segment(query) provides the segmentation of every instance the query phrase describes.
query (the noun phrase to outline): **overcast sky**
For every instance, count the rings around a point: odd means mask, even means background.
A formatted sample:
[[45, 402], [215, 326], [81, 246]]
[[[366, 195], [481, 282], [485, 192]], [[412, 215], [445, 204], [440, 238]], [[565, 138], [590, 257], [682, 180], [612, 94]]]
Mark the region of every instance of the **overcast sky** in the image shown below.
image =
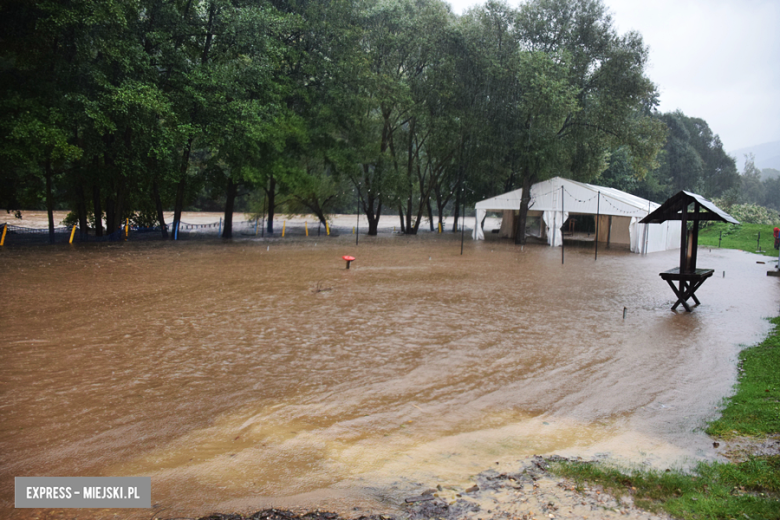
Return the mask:
[[[727, 152], [780, 139], [780, 0], [654, 0], [641, 2], [636, 0], [603, 0], [610, 10], [619, 33], [635, 30], [642, 34], [645, 43], [650, 49], [649, 76], [658, 86], [660, 94], [660, 110], [664, 112], [680, 109], [688, 116], [701, 118], [707, 121], [714, 133], [719, 134]], [[469, 7], [484, 3], [476, 0], [448, 0], [459, 15]], [[508, 0], [510, 5], [517, 6], [518, 0]]]

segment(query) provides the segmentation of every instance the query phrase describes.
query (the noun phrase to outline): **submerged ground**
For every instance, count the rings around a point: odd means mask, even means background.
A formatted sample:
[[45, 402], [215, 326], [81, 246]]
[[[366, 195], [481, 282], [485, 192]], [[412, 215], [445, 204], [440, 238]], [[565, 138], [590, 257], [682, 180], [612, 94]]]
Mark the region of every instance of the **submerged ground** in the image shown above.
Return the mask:
[[[2, 335], [0, 361], [3, 401], [0, 425], [0, 498], [4, 510], [20, 519], [35, 512], [13, 511], [13, 476], [152, 475], [153, 501], [172, 515], [255, 509], [270, 505], [391, 511], [416, 483], [461, 485], [496, 461], [505, 464], [533, 454], [609, 456], [619, 461], [665, 467], [717, 456], [711, 440], [700, 431], [735, 383], [738, 346], [761, 339], [780, 303], [780, 289], [754, 255], [737, 251], [700, 249], [699, 264], [717, 272], [697, 293], [702, 303], [693, 313], [672, 313], [673, 294], [657, 274], [677, 264], [677, 252], [642, 255], [600, 250], [597, 262], [589, 249], [567, 249], [564, 266], [558, 249], [497, 242], [467, 243], [462, 257], [453, 236], [362, 238], [357, 248], [349, 237], [256, 241], [104, 244], [3, 249]], [[346, 253], [358, 258], [347, 271], [340, 257]]]

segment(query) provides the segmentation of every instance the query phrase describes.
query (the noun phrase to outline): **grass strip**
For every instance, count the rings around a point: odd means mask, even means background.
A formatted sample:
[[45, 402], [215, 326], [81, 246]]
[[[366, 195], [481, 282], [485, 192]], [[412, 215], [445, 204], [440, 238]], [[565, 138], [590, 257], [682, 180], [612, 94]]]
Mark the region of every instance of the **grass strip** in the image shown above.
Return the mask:
[[718, 463], [701, 463], [690, 473], [674, 470], [660, 471], [643, 469], [625, 470], [598, 463], [571, 461], [552, 462], [550, 470], [554, 473], [574, 480], [578, 486], [597, 484], [617, 498], [630, 493], [636, 506], [655, 512], [662, 511], [682, 519], [780, 519], [780, 503], [777, 499], [780, 488], [780, 457], [768, 457], [754, 457], [740, 464]]
[[[690, 472], [675, 470], [622, 469], [594, 462], [562, 461], [551, 463], [551, 472], [573, 479], [579, 486], [596, 483], [617, 497], [631, 494], [636, 505], [656, 512], [663, 511], [681, 519], [780, 519], [780, 456], [757, 456], [740, 463], [700, 463]], [[780, 432], [780, 316], [771, 320], [775, 327], [766, 339], [757, 345], [743, 350], [739, 357], [740, 376], [735, 395], [724, 400], [724, 409], [720, 418], [709, 425], [707, 432], [711, 435], [727, 438], [734, 435], [761, 436]]]
[[735, 224], [717, 223], [699, 230], [698, 245], [704, 247], [719, 247], [725, 249], [736, 249], [778, 258], [778, 250], [774, 249], [773, 226], [757, 224]]

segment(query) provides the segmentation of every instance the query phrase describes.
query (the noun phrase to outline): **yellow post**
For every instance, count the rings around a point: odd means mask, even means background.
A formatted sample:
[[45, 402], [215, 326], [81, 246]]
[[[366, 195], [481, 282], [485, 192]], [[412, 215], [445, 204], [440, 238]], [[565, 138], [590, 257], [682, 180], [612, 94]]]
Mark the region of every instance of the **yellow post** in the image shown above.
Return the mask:
[[125, 229], [126, 233], [125, 235], [127, 239], [129, 232], [129, 218], [126, 219], [126, 224]]
[[70, 235], [69, 244], [72, 244], [75, 233], [75, 231], [77, 227], [75, 224], [72, 229], [72, 231]]
[[2, 236], [0, 239], [0, 246], [3, 246], [7, 230], [7, 224], [5, 224], [3, 230]]
[[283, 221], [283, 226], [282, 235], [280, 236], [284, 237], [285, 235], [286, 221]]
[[307, 221], [305, 221], [305, 234], [307, 238], [308, 236], [308, 228]]
[[353, 225], [352, 234], [356, 233], [355, 232], [355, 228]]
[[442, 226], [440, 221], [438, 224], [438, 231], [441, 235], [442, 231]]
[[328, 222], [326, 220], [325, 226], [326, 224], [326, 232], [328, 236], [330, 235]]

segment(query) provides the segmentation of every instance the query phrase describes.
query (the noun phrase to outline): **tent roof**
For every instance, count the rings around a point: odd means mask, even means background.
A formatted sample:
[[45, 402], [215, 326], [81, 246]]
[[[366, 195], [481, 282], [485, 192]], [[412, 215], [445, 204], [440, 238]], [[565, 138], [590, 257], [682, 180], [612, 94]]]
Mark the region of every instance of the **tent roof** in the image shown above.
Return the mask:
[[[660, 205], [613, 188], [603, 187], [575, 181], [558, 177], [534, 184], [531, 188], [531, 200], [529, 210], [546, 211], [561, 211], [560, 193], [565, 193], [564, 208], [567, 212], [610, 215], [643, 217]], [[476, 209], [493, 210], [520, 210], [523, 189], [519, 189], [481, 201], [476, 204]]]
[[708, 211], [699, 214], [697, 219], [690, 212], [686, 219], [691, 220], [721, 221], [735, 224], [739, 224], [739, 222], [716, 206], [712, 202], [697, 194], [685, 191], [681, 191], [671, 197], [655, 210], [644, 218], [640, 223], [660, 223], [670, 220], [681, 220], [683, 210], [687, 211], [688, 206], [693, 202], [697, 203]]

